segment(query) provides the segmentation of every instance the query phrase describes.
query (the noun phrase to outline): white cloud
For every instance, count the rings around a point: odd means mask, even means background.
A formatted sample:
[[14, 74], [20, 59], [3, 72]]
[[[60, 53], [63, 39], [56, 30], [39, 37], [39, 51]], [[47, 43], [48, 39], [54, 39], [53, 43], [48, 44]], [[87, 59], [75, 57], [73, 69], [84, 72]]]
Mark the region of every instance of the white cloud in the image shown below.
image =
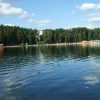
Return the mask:
[[88, 29], [93, 29], [94, 27], [90, 24], [82, 26], [85, 27]]
[[32, 19], [28, 20], [27, 22], [31, 23], [35, 23], [36, 21]]
[[72, 13], [76, 13], [76, 11], [72, 11]]
[[48, 26], [45, 24], [40, 24], [37, 26], [41, 27]]
[[17, 17], [20, 19], [31, 16], [25, 11], [24, 10], [22, 14], [19, 15], [21, 16]]
[[35, 22], [40, 23], [42, 24], [45, 23], [51, 23], [51, 21], [49, 20], [39, 20]]
[[22, 0], [0, 0], [1, 3], [9, 3], [18, 2]]
[[95, 13], [91, 13], [93, 14], [89, 14], [86, 16], [95, 16], [97, 14]]
[[0, 16], [7, 17], [12, 17], [16, 15], [20, 16], [17, 18], [23, 18], [31, 16], [25, 11], [21, 8], [20, 8], [11, 7], [11, 5], [7, 3], [0, 3]]
[[68, 27], [70, 28], [76, 28], [80, 26], [78, 25], [74, 25], [72, 26]]
[[100, 17], [92, 17], [89, 19], [81, 19], [81, 20], [89, 22], [93, 22], [100, 23]]
[[70, 26], [69, 28], [76, 28], [81, 27], [85, 27], [89, 29], [93, 29], [94, 27], [93, 28], [92, 24], [88, 24], [88, 25], [81, 26], [77, 25]]
[[[50, 20], [38, 20], [38, 21], [35, 21], [36, 20], [31, 19], [27, 21], [29, 23], [35, 23], [35, 24], [38, 24], [39, 27], [46, 27], [48, 23], [51, 23], [51, 21]], [[38, 24], [39, 23], [39, 24]]]
[[34, 12], [33, 14], [32, 12], [32, 16], [35, 16]]
[[31, 22], [36, 23], [44, 24], [51, 23], [51, 21], [49, 20], [40, 20], [36, 21], [32, 19], [28, 20], [27, 22], [33, 23]]
[[89, 14], [86, 16], [100, 16], [100, 12], [96, 13]]
[[4, 24], [4, 26], [15, 26], [12, 24]]
[[77, 5], [76, 8], [77, 8], [84, 11], [96, 9], [94, 10], [100, 10], [100, 3], [98, 4], [89, 3], [85, 3], [80, 6]]

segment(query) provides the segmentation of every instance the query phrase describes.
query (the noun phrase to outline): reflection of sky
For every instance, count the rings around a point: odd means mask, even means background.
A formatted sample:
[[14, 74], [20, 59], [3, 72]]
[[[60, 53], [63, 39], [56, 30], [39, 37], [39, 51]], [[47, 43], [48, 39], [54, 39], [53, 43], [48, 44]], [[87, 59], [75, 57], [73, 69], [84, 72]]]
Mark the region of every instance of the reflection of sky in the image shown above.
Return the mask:
[[7, 91], [0, 94], [0, 100], [21, 100], [23, 91], [19, 89], [14, 90], [14, 89], [11, 91]]
[[9, 100], [7, 99], [12, 100], [21, 100], [22, 95], [23, 91], [22, 91], [21, 87], [27, 84], [29, 84], [31, 78], [27, 76], [27, 72], [26, 70], [23, 74], [22, 71], [22, 69], [18, 70], [15, 70], [17, 71], [13, 74], [14, 73], [10, 74], [8, 73], [4, 75], [2, 80], [0, 80], [0, 90], [1, 88], [0, 93], [1, 93], [0, 96], [0, 100]]
[[99, 79], [100, 73], [99, 74], [100, 70], [100, 66], [99, 62], [100, 62], [98, 58], [95, 56], [89, 56], [88, 59], [89, 60], [85, 63], [87, 64], [85, 68], [83, 69], [85, 70], [83, 76], [84, 81], [85, 80], [84, 84], [87, 84], [94, 85], [100, 82], [100, 77]]
[[[7, 100], [7, 97], [5, 96], [7, 96], [12, 99], [9, 100], [19, 100], [21, 99], [17, 99], [17, 96], [13, 96], [13, 92], [16, 92], [17, 89], [19, 92], [21, 91], [20, 88], [28, 84], [30, 84], [31, 80], [33, 80], [37, 77], [35, 75], [39, 74], [38, 73], [38, 72], [43, 73], [50, 71], [50, 66], [48, 69], [47, 66], [48, 66], [43, 54], [41, 52], [39, 56], [35, 56], [37, 57], [35, 59], [34, 56], [26, 56], [22, 59], [24, 60], [19, 60], [21, 59], [16, 56], [16, 57], [5, 58], [6, 63], [3, 65], [2, 63], [2, 70], [1, 68], [2, 73], [0, 73], [3, 77], [0, 80], [0, 90], [1, 88], [0, 93], [1, 93], [0, 96], [0, 100]], [[18, 60], [19, 62], [17, 65]], [[6, 74], [3, 73], [7, 72], [6, 73]], [[21, 93], [20, 95], [22, 95]]]
[[84, 80], [86, 80], [85, 84], [96, 85], [94, 84], [99, 83], [99, 79], [95, 76], [86, 76], [85, 75]]

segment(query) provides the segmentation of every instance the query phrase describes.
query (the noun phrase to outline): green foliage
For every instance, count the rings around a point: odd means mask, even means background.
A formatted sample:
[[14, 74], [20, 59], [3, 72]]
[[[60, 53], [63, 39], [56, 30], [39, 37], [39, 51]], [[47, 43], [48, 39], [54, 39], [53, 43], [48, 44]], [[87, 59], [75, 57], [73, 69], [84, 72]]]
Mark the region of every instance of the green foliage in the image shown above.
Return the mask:
[[0, 25], [0, 43], [3, 43], [5, 45], [21, 45], [19, 44], [23, 45], [20, 43], [26, 44], [24, 43], [32, 44], [36, 44], [37, 41], [38, 43], [39, 33], [38, 35], [38, 30], [34, 29], [34, 30], [31, 29], [21, 28], [18, 26], [13, 26], [15, 27], [11, 26], [6, 26]]
[[92, 28], [91, 30], [84, 27], [80, 28], [64, 29], [61, 28], [52, 30], [53, 29], [47, 29], [43, 30], [43, 34], [41, 35], [39, 35], [39, 31], [36, 29], [33, 30], [33, 29], [20, 28], [19, 26], [6, 26], [0, 25], [0, 43], [3, 43], [5, 45], [19, 45], [23, 43], [24, 46], [26, 43], [31, 45], [34, 44], [46, 44], [55, 43], [59, 42], [57, 43], [72, 42], [81, 42], [83, 40], [93, 40], [97, 39], [100, 40], [100, 28], [96, 28], [93, 30]]
[[43, 43], [55, 43], [60, 42], [58, 43], [69, 42], [83, 42], [81, 41], [86, 40], [99, 39], [100, 41], [100, 28], [95, 29], [93, 30], [94, 29], [91, 30], [84, 27], [80, 28], [76, 28], [68, 29], [61, 29], [63, 28], [53, 30], [49, 29], [43, 30], [43, 36], [42, 34], [43, 38], [42, 40], [45, 42]]
[[25, 45], [27, 46], [28, 44], [26, 41]]
[[44, 42], [45, 41], [40, 41], [36, 43], [38, 44], [36, 45], [42, 44], [43, 46]]

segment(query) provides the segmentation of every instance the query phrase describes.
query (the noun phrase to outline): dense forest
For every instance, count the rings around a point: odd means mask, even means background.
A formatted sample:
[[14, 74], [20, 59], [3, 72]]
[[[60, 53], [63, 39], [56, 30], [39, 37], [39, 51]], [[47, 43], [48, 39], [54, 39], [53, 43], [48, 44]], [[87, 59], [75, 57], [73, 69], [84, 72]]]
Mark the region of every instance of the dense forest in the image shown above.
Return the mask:
[[26, 43], [31, 44], [36, 44], [37, 41], [38, 43], [38, 39], [39, 33], [38, 35], [38, 30], [34, 29], [34, 30], [31, 29], [21, 28], [18, 26], [13, 26], [15, 27], [11, 26], [6, 26], [0, 25], [0, 43], [3, 43], [5, 45], [13, 45], [26, 44]]
[[87, 41], [94, 40], [100, 40], [100, 28], [91, 29], [91, 30], [84, 27], [79, 28], [81, 27], [78, 28], [66, 29], [59, 28], [61, 29], [54, 29], [56, 30], [49, 29], [43, 30], [43, 33], [42, 38], [45, 44], [46, 43], [56, 43], [59, 42], [57, 43], [68, 42], [82, 42], [82, 40], [89, 40]]
[[0, 25], [0, 43], [3, 43], [5, 45], [15, 45], [26, 44], [26, 43], [31, 45], [32, 44], [44, 44], [55, 43], [59, 42], [57, 43], [70, 42], [81, 42], [83, 40], [98, 40], [96, 39], [100, 40], [100, 28], [90, 29], [86, 29], [88, 28], [83, 27], [68, 29], [61, 29], [63, 28], [56, 29], [52, 30], [54, 29], [47, 29], [43, 30], [43, 34], [41, 35], [40, 35], [38, 30], [36, 29], [30, 29], [22, 28], [18, 26], [8, 26]]

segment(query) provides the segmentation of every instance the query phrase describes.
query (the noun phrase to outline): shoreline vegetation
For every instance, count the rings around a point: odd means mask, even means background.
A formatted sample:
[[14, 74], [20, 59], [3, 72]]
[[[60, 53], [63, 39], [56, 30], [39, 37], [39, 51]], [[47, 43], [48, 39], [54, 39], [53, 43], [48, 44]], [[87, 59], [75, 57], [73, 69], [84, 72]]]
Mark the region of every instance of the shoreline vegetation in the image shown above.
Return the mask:
[[8, 26], [0, 25], [0, 44], [3, 44], [5, 48], [6, 47], [20, 47], [27, 46], [25, 47], [32, 46], [37, 46], [46, 45], [50, 46], [57, 45], [69, 45], [84, 44], [99, 43], [100, 41], [100, 28], [90, 29], [88, 29], [85, 27], [74, 28], [68, 29], [59, 28], [55, 29], [46, 29], [42, 30], [42, 34], [40, 34], [41, 32], [41, 30], [33, 29], [22, 28], [18, 26]]
[[28, 45], [24, 45], [20, 46], [22, 45], [10, 46], [4, 46], [4, 48], [10, 48], [23, 47], [29, 47], [42, 46], [60, 46], [61, 44], [61, 46], [65, 45], [63, 46], [68, 45], [99, 45], [100, 43], [100, 42], [95, 41], [91, 42], [93, 41], [83, 41], [83, 42], [69, 43], [62, 43], [48, 44], [40, 44]]

